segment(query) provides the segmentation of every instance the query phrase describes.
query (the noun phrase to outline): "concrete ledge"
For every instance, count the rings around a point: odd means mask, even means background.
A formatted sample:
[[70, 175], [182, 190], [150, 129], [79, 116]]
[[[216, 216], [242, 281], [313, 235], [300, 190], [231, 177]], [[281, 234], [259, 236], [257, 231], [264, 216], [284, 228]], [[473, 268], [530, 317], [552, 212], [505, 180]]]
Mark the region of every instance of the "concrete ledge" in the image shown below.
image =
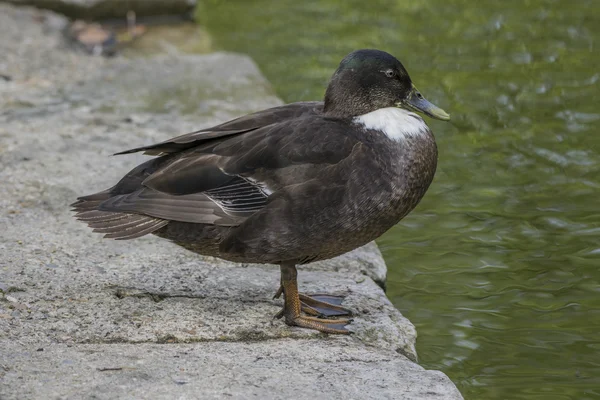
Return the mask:
[[356, 346], [351, 340], [309, 339], [280, 339], [275, 343], [268, 341], [241, 343], [219, 342], [169, 345], [141, 344], [135, 346], [135, 353], [130, 345], [56, 345], [49, 348], [27, 350], [23, 349], [8, 360], [15, 365], [4, 377], [10, 391], [6, 395], [18, 394], [18, 398], [89, 398], [100, 399], [133, 398], [169, 399], [180, 398], [220, 399], [224, 398], [243, 399], [249, 398], [270, 399], [292, 398], [300, 400], [329, 399], [425, 399], [460, 398], [457, 392], [448, 394], [449, 384], [446, 376], [437, 371], [429, 371], [393, 353]]
[[109, 60], [71, 52], [59, 33], [66, 20], [55, 14], [0, 4], [0, 54], [8, 55], [0, 62], [0, 208], [3, 214], [0, 223], [0, 398], [222, 398], [372, 398], [461, 399], [459, 392], [443, 373], [426, 371], [415, 363], [415, 327], [391, 305], [382, 290], [386, 269], [377, 247], [371, 244], [339, 258], [301, 268], [299, 275], [302, 291], [325, 292], [347, 295], [345, 305], [356, 311], [352, 337], [329, 336], [270, 320], [282, 303], [271, 299], [279, 283], [279, 269], [266, 265], [240, 265], [195, 255], [154, 236], [123, 242], [105, 240], [72, 218], [67, 206], [78, 196], [108, 187], [145, 157], [135, 156], [108, 157], [116, 151], [158, 141], [258, 109], [280, 104], [254, 63], [246, 56], [218, 53], [204, 56], [173, 54], [141, 58], [117, 57]]

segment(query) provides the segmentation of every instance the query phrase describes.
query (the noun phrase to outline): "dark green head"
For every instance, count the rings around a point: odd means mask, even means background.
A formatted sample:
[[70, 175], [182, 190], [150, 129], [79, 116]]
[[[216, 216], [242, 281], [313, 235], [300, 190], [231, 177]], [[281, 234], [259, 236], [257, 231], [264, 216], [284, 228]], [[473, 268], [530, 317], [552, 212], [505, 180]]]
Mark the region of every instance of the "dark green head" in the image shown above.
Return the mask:
[[343, 59], [330, 82], [325, 95], [325, 112], [330, 115], [342, 117], [351, 117], [365, 114], [382, 108], [393, 107], [398, 107], [413, 111], [421, 112], [433, 118], [444, 120], [449, 120], [449, 115], [439, 108], [428, 102], [418, 91], [413, 84], [404, 66], [393, 56], [383, 51], [371, 49], [365, 49], [352, 52]]

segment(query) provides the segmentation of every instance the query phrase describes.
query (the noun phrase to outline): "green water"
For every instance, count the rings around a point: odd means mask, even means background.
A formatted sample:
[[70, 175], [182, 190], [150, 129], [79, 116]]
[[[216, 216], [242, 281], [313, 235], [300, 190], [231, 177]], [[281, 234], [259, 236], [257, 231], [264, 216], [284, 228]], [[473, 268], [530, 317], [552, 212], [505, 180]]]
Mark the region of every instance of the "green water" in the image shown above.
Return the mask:
[[401, 59], [424, 96], [453, 115], [452, 123], [429, 122], [438, 139], [440, 155], [437, 177], [424, 200], [411, 215], [378, 241], [389, 266], [388, 294], [396, 306], [417, 326], [420, 361], [424, 367], [443, 370], [456, 383], [466, 399], [600, 399], [600, 125], [600, 2], [596, 0], [550, 1], [468, 1], [464, 0], [328, 1], [203, 0], [197, 10], [198, 19], [213, 35], [216, 47], [251, 54], [286, 102], [322, 98], [328, 79], [342, 57], [356, 48], [373, 47], [387, 50]]

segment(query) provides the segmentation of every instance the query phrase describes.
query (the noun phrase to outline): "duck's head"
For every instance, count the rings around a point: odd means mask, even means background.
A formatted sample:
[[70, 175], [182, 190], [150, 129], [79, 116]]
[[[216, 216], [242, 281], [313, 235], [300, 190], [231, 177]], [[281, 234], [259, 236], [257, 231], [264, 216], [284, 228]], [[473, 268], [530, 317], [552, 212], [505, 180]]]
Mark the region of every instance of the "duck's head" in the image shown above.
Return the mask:
[[352, 52], [343, 59], [334, 74], [330, 82], [325, 95], [325, 106], [324, 110], [327, 114], [340, 117], [354, 117], [384, 108], [397, 107], [412, 111], [417, 111], [436, 119], [448, 121], [450, 117], [446, 112], [425, 99], [413, 84], [404, 66], [393, 56], [383, 51], [370, 49], [365, 49]]

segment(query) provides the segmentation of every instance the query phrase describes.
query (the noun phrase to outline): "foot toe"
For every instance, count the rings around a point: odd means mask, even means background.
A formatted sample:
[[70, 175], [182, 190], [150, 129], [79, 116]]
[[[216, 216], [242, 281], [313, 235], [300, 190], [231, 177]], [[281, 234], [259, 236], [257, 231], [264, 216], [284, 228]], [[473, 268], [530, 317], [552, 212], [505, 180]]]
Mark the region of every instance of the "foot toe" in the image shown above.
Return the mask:
[[344, 327], [352, 321], [348, 320], [330, 320], [318, 318], [301, 316], [289, 321], [287, 319], [286, 322], [289, 325], [312, 329], [317, 330], [321, 332], [333, 334], [348, 334], [352, 333]]
[[300, 294], [299, 296], [302, 303], [303, 309], [307, 309], [309, 315], [315, 315], [315, 313], [310, 311], [315, 311], [322, 316], [328, 317], [343, 316], [351, 316], [352, 312], [348, 309], [341, 306], [341, 305], [345, 297], [324, 294], [310, 295]]

